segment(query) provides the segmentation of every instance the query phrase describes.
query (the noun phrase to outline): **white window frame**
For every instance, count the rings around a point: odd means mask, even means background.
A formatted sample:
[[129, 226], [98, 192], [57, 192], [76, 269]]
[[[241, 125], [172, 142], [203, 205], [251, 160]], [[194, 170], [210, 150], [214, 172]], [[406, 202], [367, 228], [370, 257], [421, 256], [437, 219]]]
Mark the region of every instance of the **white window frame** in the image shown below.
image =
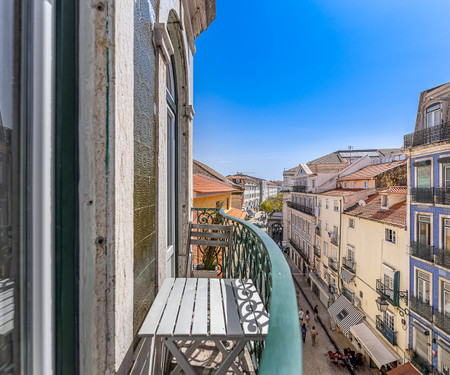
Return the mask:
[[[425, 303], [431, 304], [432, 302], [432, 292], [433, 294], [432, 285], [433, 287], [432, 282], [433, 282], [432, 278], [432, 274], [420, 268], [414, 267], [414, 279], [415, 283], [414, 288], [415, 291], [414, 294], [416, 298], [420, 298], [419, 295], [419, 289], [428, 282], [429, 286], [428, 297], [428, 302], [426, 297], [426, 293], [422, 292], [423, 296], [422, 295], [421, 300]], [[419, 273], [423, 273], [423, 275], [427, 275], [428, 280], [425, 280], [425, 276], [421, 278]]]
[[383, 321], [388, 328], [393, 331], [395, 331], [395, 314], [388, 310], [383, 313]]
[[392, 229], [388, 228], [385, 228], [385, 241], [392, 243], [392, 244], [396, 244], [396, 231]]
[[[442, 120], [442, 106], [440, 102], [435, 102], [437, 103], [430, 104], [425, 110], [425, 122], [426, 128], [429, 128], [440, 124]], [[431, 121], [428, 120], [430, 119]]]
[[355, 227], [355, 219], [353, 218], [349, 218], [349, 228], [350, 228], [354, 229]]

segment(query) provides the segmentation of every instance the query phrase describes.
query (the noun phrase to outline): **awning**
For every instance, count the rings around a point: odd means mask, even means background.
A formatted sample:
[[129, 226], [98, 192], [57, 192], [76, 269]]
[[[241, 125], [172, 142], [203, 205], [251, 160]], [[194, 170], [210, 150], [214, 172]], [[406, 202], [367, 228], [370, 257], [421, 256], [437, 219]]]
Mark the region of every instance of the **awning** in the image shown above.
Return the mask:
[[446, 156], [444, 157], [439, 157], [437, 161], [439, 162], [437, 163], [450, 163], [450, 156]]
[[346, 269], [342, 268], [341, 273], [341, 279], [347, 283], [348, 283], [353, 279], [354, 275]]
[[344, 334], [348, 333], [351, 327], [361, 322], [364, 318], [363, 314], [353, 307], [347, 299], [342, 295], [327, 309], [329, 313], [337, 324]]
[[312, 272], [310, 272], [309, 275], [310, 278], [317, 286], [319, 288], [328, 296], [328, 298], [332, 300], [333, 298], [333, 296], [328, 290], [319, 280], [316, 275]]
[[379, 369], [382, 366], [391, 363], [398, 360], [384, 345], [379, 339], [365, 323], [361, 323], [351, 327], [350, 331], [353, 335], [361, 344], [369, 354], [372, 359], [376, 364]]
[[406, 375], [421, 374], [410, 364], [412, 363], [408, 362], [391, 370], [386, 373], [389, 375]]

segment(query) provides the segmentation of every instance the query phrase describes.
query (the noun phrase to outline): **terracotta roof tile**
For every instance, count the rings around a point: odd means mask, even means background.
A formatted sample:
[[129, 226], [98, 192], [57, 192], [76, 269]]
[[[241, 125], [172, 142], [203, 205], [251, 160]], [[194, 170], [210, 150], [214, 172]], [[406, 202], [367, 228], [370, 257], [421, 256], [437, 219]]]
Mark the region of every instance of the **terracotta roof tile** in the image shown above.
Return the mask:
[[243, 211], [239, 210], [235, 208], [231, 208], [225, 213], [227, 214], [234, 217], [244, 220], [246, 219], [247, 213]]
[[381, 196], [377, 193], [365, 200], [365, 205], [356, 205], [343, 212], [346, 214], [373, 221], [382, 222], [401, 227], [406, 227], [406, 218], [407, 214], [406, 209], [406, 200], [399, 203], [389, 209], [381, 209]]
[[408, 362], [391, 370], [386, 374], [391, 375], [417, 375], [421, 373], [415, 369], [411, 364], [412, 363]]
[[380, 191], [380, 192], [392, 194], [407, 194], [407, 187], [405, 186], [393, 186], [391, 187], [385, 188], [381, 190]]
[[196, 174], [193, 175], [193, 190], [198, 193], [224, 193], [238, 191], [231, 186], [231, 185], [209, 177]]
[[370, 165], [359, 170], [349, 175], [339, 178], [338, 181], [358, 180], [365, 179], [372, 179], [377, 175], [385, 171], [395, 167], [402, 164], [407, 162], [403, 160], [394, 162], [380, 164]]

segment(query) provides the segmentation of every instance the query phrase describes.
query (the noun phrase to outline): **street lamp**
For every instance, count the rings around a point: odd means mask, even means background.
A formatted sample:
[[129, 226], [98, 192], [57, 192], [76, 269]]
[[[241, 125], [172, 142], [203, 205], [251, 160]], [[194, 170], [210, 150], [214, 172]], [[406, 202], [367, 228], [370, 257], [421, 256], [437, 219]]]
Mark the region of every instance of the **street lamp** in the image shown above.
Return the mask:
[[378, 297], [376, 301], [377, 307], [380, 312], [386, 312], [388, 307], [388, 303], [386, 299], [383, 297]]

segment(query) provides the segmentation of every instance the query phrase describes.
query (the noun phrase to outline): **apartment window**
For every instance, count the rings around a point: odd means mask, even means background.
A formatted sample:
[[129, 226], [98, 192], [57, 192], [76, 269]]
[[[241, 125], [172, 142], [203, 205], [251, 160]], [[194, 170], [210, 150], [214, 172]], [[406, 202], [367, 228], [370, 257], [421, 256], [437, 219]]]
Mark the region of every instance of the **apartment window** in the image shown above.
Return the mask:
[[311, 227], [310, 222], [307, 222], [307, 234], [310, 235], [311, 233]]
[[427, 128], [440, 124], [441, 120], [441, 107], [440, 103], [435, 103], [427, 108], [426, 111], [426, 120]]
[[323, 245], [323, 249], [324, 257], [328, 257], [328, 243], [324, 241]]
[[443, 249], [446, 250], [450, 250], [450, 219], [444, 219], [443, 222]]
[[439, 367], [443, 375], [450, 375], [450, 352], [446, 350], [442, 347], [440, 345], [439, 349], [440, 359], [440, 365]]
[[385, 240], [387, 241], [395, 244], [396, 242], [396, 232], [394, 230], [385, 228]]
[[344, 182], [343, 187], [346, 188], [347, 188], [347, 182]]
[[423, 165], [416, 167], [417, 171], [417, 185], [416, 183], [417, 188], [430, 188], [431, 186], [431, 165], [429, 164], [427, 165]]
[[350, 182], [349, 186], [352, 190], [354, 187], [354, 182]]
[[333, 249], [332, 252], [332, 258], [336, 263], [337, 261], [337, 251]]
[[441, 312], [443, 313], [450, 318], [450, 282], [442, 281], [441, 282]]
[[414, 328], [414, 351], [416, 355], [424, 361], [428, 362], [429, 354], [429, 333], [427, 334], [420, 329]]
[[335, 224], [333, 227], [333, 233], [332, 233], [335, 239], [336, 238], [337, 240], [338, 234], [338, 228]]
[[443, 167], [442, 165], [443, 171], [443, 187], [450, 188], [450, 163], [443, 163]]
[[317, 262], [316, 265], [316, 267], [317, 274], [320, 278], [321, 273], [320, 262]]
[[363, 187], [366, 188], [368, 188], [368, 181], [364, 181], [363, 183]]
[[427, 304], [431, 303], [430, 302], [430, 275], [422, 271], [418, 270], [416, 272], [416, 296], [423, 302]]
[[339, 212], [339, 205], [337, 200], [334, 200], [334, 210], [335, 212]]
[[388, 311], [387, 311], [383, 313], [383, 321], [388, 328], [393, 331], [394, 331], [394, 315], [392, 312]]
[[322, 207], [322, 203], [321, 199], [318, 199], [318, 206], [321, 207]]
[[351, 249], [347, 249], [347, 259], [350, 261], [354, 261], [355, 257], [354, 259], [355, 256], [354, 251]]
[[355, 228], [355, 220], [353, 218], [349, 218], [349, 228]]
[[328, 199], [326, 199], [325, 204], [325, 208], [328, 209], [329, 207], [329, 203]]
[[315, 180], [312, 180], [312, 188], [315, 188]]
[[392, 274], [384, 273], [383, 278], [383, 282], [385, 287], [387, 288], [385, 292], [389, 297], [392, 301], [394, 298], [394, 274]]
[[418, 234], [417, 232], [418, 237], [417, 238], [419, 243], [429, 245], [431, 244], [431, 220], [430, 216], [422, 215], [418, 215], [418, 223], [417, 228]]

